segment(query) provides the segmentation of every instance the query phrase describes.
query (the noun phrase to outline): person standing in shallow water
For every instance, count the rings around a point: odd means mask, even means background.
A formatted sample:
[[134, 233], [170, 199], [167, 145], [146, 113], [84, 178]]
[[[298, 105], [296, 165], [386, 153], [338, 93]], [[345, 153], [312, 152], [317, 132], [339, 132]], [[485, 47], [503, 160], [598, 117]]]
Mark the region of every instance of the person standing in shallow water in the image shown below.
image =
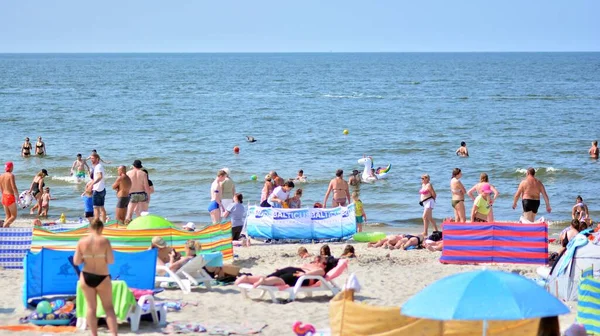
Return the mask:
[[16, 220], [17, 216], [17, 206], [16, 201], [18, 198], [18, 191], [15, 180], [15, 177], [13, 173], [14, 166], [12, 162], [7, 162], [5, 165], [5, 172], [0, 177], [0, 192], [2, 195], [2, 203], [5, 213], [5, 219], [3, 225], [3, 227], [7, 228]]
[[361, 173], [357, 170], [353, 170], [351, 175], [348, 181], [348, 183], [351, 189], [350, 192], [352, 193], [356, 192], [359, 196], [360, 194], [360, 186], [362, 182], [360, 174]]
[[42, 140], [42, 136], [38, 137], [35, 147], [35, 151], [36, 155], [40, 156], [44, 156], [47, 155], [45, 144]]
[[25, 141], [22, 145], [21, 152], [21, 156], [24, 157], [28, 157], [31, 155], [32, 143], [31, 145], [30, 140], [27, 136], [25, 139]]
[[598, 141], [594, 141], [592, 142], [592, 146], [589, 150], [590, 157], [593, 159], [598, 159], [600, 154], [600, 151], [598, 147]]
[[535, 178], [535, 169], [531, 167], [527, 169], [526, 178], [519, 184], [518, 189], [514, 196], [512, 208], [516, 208], [518, 199], [522, 197], [523, 216], [528, 220], [534, 223], [540, 204], [540, 194], [542, 195], [546, 204], [546, 209], [548, 213], [551, 213], [551, 209], [549, 199], [544, 186], [541, 181]]
[[458, 156], [465, 157], [469, 157], [469, 155], [468, 150], [466, 146], [466, 142], [462, 141], [464, 142], [461, 142], [460, 146], [456, 151], [456, 155]]
[[115, 216], [118, 224], [124, 224], [126, 219], [127, 211], [130, 199], [129, 198], [129, 193], [131, 188], [132, 182], [127, 173], [126, 166], [122, 165], [118, 167], [118, 176], [111, 188], [117, 192], [117, 201], [115, 213]]

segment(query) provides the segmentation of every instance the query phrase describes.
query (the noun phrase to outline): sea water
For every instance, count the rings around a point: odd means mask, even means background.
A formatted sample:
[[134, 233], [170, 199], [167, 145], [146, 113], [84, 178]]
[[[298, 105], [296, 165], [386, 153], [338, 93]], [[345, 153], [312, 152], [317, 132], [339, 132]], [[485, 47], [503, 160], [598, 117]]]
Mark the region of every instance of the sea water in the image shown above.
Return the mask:
[[[292, 54], [0, 54], [0, 161], [14, 160], [19, 191], [28, 188], [36, 172], [45, 167], [51, 175], [45, 180], [54, 198], [49, 215], [56, 218], [63, 212], [71, 219], [83, 214], [82, 185], [68, 175], [76, 153], [86, 156], [95, 148], [107, 164], [107, 210], [113, 217], [116, 198], [111, 189], [118, 165], [130, 166], [137, 158], [148, 168], [157, 193], [152, 195], [150, 211], [178, 222], [208, 223], [209, 188], [219, 168], [228, 167], [237, 189], [251, 205], [259, 201], [264, 175], [274, 169], [284, 178], [294, 177], [301, 168], [310, 182], [296, 185], [304, 190], [303, 205], [322, 202], [328, 183], [338, 168], [344, 169], [346, 179], [353, 169], [363, 170], [356, 161], [364, 155], [373, 155], [375, 167], [393, 164], [387, 179], [361, 187], [361, 196], [369, 222], [416, 230], [421, 223], [422, 208], [418, 205], [421, 174], [428, 173], [438, 196], [434, 216], [438, 221], [453, 214], [449, 186], [452, 168], [462, 168], [467, 189], [474, 185], [485, 171], [501, 194], [494, 206], [495, 217], [501, 220], [518, 220], [521, 209], [512, 210], [512, 198], [528, 166], [535, 167], [551, 198], [552, 214], [546, 214], [543, 202], [539, 213], [554, 221], [568, 221], [576, 195], [583, 195], [594, 219], [600, 215], [598, 164], [586, 154], [592, 140], [600, 139], [600, 53], [366, 53], [356, 54]], [[26, 136], [34, 142], [39, 135], [45, 140], [48, 157], [19, 158], [20, 146]], [[466, 141], [471, 157], [462, 159], [454, 154], [461, 141]], [[248, 144], [245, 135], [253, 135], [259, 141]], [[467, 199], [467, 218], [473, 204]], [[241, 147], [238, 156], [232, 152], [234, 146]]]

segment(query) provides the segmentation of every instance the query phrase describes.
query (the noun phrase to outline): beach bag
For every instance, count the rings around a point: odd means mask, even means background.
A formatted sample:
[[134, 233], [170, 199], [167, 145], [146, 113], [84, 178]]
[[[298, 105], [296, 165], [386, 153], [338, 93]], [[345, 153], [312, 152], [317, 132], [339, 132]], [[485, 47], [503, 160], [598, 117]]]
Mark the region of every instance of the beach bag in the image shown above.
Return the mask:
[[439, 241], [443, 240], [443, 236], [441, 231], [433, 231], [431, 235], [427, 238], [430, 240], [435, 241]]

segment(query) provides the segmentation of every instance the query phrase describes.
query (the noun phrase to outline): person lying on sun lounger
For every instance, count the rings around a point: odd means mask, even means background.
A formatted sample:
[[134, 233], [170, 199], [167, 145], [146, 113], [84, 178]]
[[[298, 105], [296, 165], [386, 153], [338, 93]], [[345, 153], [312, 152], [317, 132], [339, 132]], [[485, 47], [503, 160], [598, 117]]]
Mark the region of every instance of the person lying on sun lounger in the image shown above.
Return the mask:
[[[201, 243], [193, 240], [188, 240], [185, 245], [185, 255], [176, 261], [166, 264], [171, 271], [175, 272], [188, 262], [194, 258], [199, 254], [202, 249]], [[205, 266], [204, 269], [212, 278], [217, 279], [221, 279], [233, 277], [234, 279], [238, 275], [240, 268], [236, 266], [232, 265], [224, 265], [221, 267], [215, 267]]]
[[[255, 288], [261, 285], [272, 286], [295, 286], [299, 278], [304, 275], [314, 275], [323, 276], [337, 265], [337, 260], [334, 258], [321, 256], [317, 256], [311, 264], [306, 264], [299, 267], [286, 267], [278, 270], [266, 276], [253, 276], [243, 275], [236, 280], [235, 285], [238, 285], [243, 283], [252, 284], [254, 289]], [[314, 284], [314, 280], [305, 280], [302, 284], [302, 286], [310, 286]]]

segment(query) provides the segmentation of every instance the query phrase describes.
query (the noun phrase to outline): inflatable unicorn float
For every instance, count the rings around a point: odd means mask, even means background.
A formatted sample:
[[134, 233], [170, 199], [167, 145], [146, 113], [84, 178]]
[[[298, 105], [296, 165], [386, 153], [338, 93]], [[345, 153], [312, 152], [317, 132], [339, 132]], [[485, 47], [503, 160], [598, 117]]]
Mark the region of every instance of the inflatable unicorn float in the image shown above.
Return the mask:
[[375, 172], [371, 171], [374, 169], [373, 164], [373, 158], [370, 156], [365, 156], [357, 161], [359, 162], [357, 163], [365, 165], [361, 176], [363, 182], [371, 183], [381, 179], [385, 179], [389, 173], [391, 169], [391, 164], [388, 164], [387, 167], [379, 167], [375, 169]]

